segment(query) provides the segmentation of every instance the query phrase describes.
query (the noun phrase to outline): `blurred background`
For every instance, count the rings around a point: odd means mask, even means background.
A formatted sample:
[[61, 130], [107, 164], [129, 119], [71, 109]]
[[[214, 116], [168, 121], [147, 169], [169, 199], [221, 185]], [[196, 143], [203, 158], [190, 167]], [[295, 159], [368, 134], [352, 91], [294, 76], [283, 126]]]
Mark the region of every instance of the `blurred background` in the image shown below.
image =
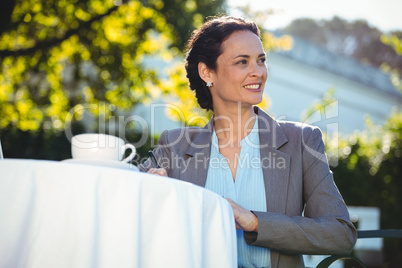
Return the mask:
[[[192, 30], [198, 27], [210, 16], [221, 14], [237, 15], [254, 20], [263, 31], [263, 43], [268, 55], [269, 78], [266, 85], [264, 101], [259, 105], [277, 119], [299, 121], [319, 126], [324, 132], [328, 155], [336, 183], [351, 211], [351, 216], [358, 228], [366, 227], [374, 229], [402, 229], [402, 83], [402, 22], [400, 18], [401, 2], [388, 0], [378, 1], [284, 1], [197, 0], [150, 0], [11, 0], [0, 3], [0, 138], [5, 157], [56, 160], [71, 159], [70, 140], [72, 135], [88, 132], [111, 133], [137, 146], [138, 154], [132, 163], [137, 164], [144, 161], [148, 150], [156, 146], [159, 135], [163, 130], [183, 126], [203, 126], [211, 116], [200, 109], [187, 85], [183, 64], [186, 42]], [[402, 239], [359, 240], [353, 253], [364, 260], [368, 267], [402, 267]], [[306, 263], [316, 261], [310, 257], [306, 257]]]

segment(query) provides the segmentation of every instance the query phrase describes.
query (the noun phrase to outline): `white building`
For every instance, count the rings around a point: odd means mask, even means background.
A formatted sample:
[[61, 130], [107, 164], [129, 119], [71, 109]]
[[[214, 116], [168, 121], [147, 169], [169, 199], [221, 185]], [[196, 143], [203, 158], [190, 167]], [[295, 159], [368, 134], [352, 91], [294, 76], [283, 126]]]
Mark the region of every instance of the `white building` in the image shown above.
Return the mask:
[[334, 89], [334, 98], [337, 102], [331, 104], [324, 114], [317, 114], [307, 122], [321, 127], [323, 131], [332, 131], [326, 127], [336, 122], [340, 132], [346, 134], [365, 128], [365, 117], [369, 116], [375, 124], [381, 124], [388, 118], [392, 109], [402, 109], [402, 94], [393, 87], [388, 75], [376, 68], [364, 65], [356, 60], [336, 55], [314, 44], [305, 41], [300, 38], [294, 37], [294, 46], [292, 50], [284, 52], [270, 53], [268, 57], [268, 64], [269, 76], [266, 87], [266, 93], [271, 98], [272, 104], [269, 112], [277, 118], [295, 121], [302, 120], [303, 112], [313, 105], [315, 101], [320, 100], [329, 89]]

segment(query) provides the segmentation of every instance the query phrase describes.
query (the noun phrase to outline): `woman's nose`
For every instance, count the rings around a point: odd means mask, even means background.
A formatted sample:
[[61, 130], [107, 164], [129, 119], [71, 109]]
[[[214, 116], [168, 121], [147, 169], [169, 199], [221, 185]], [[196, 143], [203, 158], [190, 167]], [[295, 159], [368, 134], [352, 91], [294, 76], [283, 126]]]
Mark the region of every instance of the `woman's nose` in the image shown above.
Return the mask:
[[264, 66], [260, 66], [260, 65], [256, 63], [257, 64], [253, 64], [250, 71], [250, 75], [256, 77], [262, 77], [264, 74], [264, 72], [266, 68], [265, 64]]

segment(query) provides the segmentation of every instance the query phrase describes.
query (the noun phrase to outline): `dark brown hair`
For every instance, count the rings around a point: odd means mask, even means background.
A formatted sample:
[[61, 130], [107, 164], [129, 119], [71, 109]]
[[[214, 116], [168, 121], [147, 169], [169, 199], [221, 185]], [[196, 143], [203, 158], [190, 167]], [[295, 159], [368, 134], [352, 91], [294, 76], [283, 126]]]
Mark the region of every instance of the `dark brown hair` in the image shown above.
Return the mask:
[[237, 17], [227, 16], [220, 17], [215, 17], [205, 22], [200, 29], [194, 30], [188, 42], [185, 63], [185, 67], [190, 88], [195, 91], [196, 97], [198, 102], [201, 107], [207, 110], [213, 110], [212, 96], [209, 89], [204, 81], [200, 77], [198, 71], [198, 64], [201, 62], [205, 63], [208, 68], [212, 70], [216, 70], [216, 66], [217, 58], [222, 54], [221, 45], [231, 34], [237, 31], [250, 31], [260, 37], [260, 31], [254, 22]]

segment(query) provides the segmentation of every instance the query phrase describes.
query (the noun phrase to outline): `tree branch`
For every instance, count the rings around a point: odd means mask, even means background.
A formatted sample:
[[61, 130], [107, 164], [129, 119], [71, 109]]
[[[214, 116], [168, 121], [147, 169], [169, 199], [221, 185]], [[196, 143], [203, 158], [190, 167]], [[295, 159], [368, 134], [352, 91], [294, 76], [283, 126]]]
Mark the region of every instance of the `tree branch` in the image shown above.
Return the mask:
[[63, 36], [59, 38], [55, 38], [51, 40], [46, 40], [35, 43], [37, 44], [33, 47], [20, 49], [18, 50], [0, 50], [0, 57], [11, 56], [24, 56], [34, 54], [37, 50], [41, 50], [50, 48], [58, 44], [67, 39], [73, 35], [78, 33], [80, 30], [89, 26], [94, 22], [99, 20], [109, 15], [116, 10], [120, 6], [115, 6], [111, 8], [105, 13], [95, 16], [89, 20], [85, 22], [80, 23], [77, 28], [68, 30]]

